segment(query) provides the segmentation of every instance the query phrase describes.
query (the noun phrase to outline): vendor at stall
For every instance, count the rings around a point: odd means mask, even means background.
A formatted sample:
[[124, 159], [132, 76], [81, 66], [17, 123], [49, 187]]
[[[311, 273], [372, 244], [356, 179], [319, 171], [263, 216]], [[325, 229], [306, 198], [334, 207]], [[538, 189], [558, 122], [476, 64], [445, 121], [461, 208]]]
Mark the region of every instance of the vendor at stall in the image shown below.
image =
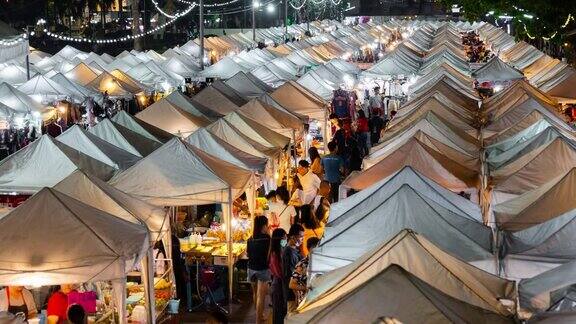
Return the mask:
[[37, 314], [37, 309], [35, 304], [34, 299], [30, 291], [21, 286], [9, 286], [4, 289], [0, 290], [0, 311], [5, 311], [15, 315], [19, 313], [25, 314], [27, 319], [35, 318]]
[[69, 304], [68, 301], [68, 295], [75, 290], [72, 284], [64, 284], [60, 285], [60, 289], [52, 294], [48, 300], [47, 313], [48, 324], [61, 324], [66, 323], [67, 319], [67, 313]]

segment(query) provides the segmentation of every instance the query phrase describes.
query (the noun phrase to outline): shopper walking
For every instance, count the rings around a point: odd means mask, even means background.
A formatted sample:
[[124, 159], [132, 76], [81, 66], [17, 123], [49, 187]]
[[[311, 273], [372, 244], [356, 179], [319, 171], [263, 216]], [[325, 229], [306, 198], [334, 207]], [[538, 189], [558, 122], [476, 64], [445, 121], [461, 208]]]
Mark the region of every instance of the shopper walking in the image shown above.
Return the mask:
[[284, 278], [282, 268], [282, 248], [287, 247], [287, 234], [285, 230], [281, 228], [278, 228], [273, 231], [271, 241], [269, 262], [269, 266], [271, 273], [272, 281], [271, 290], [273, 310], [273, 324], [280, 324], [284, 322], [284, 319], [287, 313], [287, 301], [284, 289]]
[[[295, 310], [297, 306], [296, 301], [296, 297], [293, 291], [289, 287], [289, 282], [296, 265], [302, 258], [299, 249], [303, 241], [304, 235], [304, 228], [299, 224], [293, 224], [291, 227], [287, 237], [288, 239], [287, 245], [284, 249], [282, 255], [283, 283], [287, 301], [287, 311], [291, 312]], [[304, 205], [303, 208], [306, 207], [309, 209], [309, 205]]]
[[330, 191], [330, 197], [332, 202], [338, 202], [338, 189], [340, 185], [342, 176], [344, 171], [344, 162], [342, 158], [337, 154], [337, 145], [333, 142], [329, 142], [328, 147], [330, 153], [322, 158], [322, 165], [325, 171], [325, 175], [324, 179], [330, 183], [331, 190]]
[[264, 216], [257, 216], [254, 220], [253, 236], [247, 241], [248, 269], [248, 278], [251, 283], [253, 291], [253, 297], [257, 316], [256, 323], [266, 323], [266, 318], [264, 313], [265, 301], [269, 283], [271, 279], [268, 256], [269, 256], [270, 238], [268, 224], [268, 219]]

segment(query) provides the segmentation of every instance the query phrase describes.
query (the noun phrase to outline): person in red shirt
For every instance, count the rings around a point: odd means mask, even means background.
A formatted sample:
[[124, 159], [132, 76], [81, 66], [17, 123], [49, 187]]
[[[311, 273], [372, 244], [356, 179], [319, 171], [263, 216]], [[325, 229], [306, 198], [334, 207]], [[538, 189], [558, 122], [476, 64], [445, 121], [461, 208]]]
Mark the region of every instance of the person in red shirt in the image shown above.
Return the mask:
[[370, 132], [368, 120], [363, 110], [358, 110], [357, 127], [357, 132], [359, 136], [359, 144], [362, 154], [365, 156], [369, 154], [370, 142]]
[[68, 301], [68, 294], [75, 291], [73, 285], [68, 284], [60, 285], [60, 289], [51, 295], [48, 301], [47, 312], [48, 320], [47, 324], [62, 324], [67, 321]]

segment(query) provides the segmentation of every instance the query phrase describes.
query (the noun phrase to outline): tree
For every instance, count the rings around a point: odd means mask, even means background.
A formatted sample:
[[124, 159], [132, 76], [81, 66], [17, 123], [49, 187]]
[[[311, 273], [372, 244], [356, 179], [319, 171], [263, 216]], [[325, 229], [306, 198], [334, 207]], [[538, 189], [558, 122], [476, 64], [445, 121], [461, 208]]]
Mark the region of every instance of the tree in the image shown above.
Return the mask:
[[[140, 33], [140, 1], [138, 0], [132, 0], [131, 7], [132, 19], [133, 17], [132, 24], [132, 35], [136, 35]], [[142, 38], [138, 38], [134, 39], [134, 49], [140, 52], [143, 48], [143, 42]]]

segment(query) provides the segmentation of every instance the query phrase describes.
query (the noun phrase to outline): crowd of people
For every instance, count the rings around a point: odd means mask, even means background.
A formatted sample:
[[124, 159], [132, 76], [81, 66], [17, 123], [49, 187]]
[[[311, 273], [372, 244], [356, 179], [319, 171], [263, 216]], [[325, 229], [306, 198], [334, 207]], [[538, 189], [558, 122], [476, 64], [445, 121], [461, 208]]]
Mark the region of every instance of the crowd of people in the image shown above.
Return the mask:
[[480, 38], [478, 34], [473, 31], [469, 31], [471, 32], [463, 33], [462, 42], [464, 46], [464, 49], [471, 63], [485, 63], [493, 56], [490, 50], [486, 48], [484, 42]]
[[369, 154], [370, 147], [378, 142], [388, 122], [395, 116], [398, 103], [391, 103], [395, 98], [380, 93], [380, 89], [375, 87], [373, 95], [366, 98], [366, 107], [363, 103], [355, 105], [354, 112], [343, 115], [331, 114], [332, 137], [327, 144], [328, 152], [322, 156], [314, 145], [308, 149], [308, 158], [299, 160], [296, 170], [296, 175], [291, 180], [290, 186], [285, 182], [275, 190], [270, 191], [267, 195], [268, 207], [263, 216], [255, 217], [252, 237], [247, 241], [248, 267], [248, 279], [252, 283], [253, 295], [258, 324], [267, 321], [266, 308], [268, 295], [270, 295], [273, 323], [282, 323], [286, 315], [295, 309], [306, 293], [308, 257], [323, 237], [325, 224], [327, 223], [331, 204], [338, 201], [340, 185], [345, 176], [351, 172], [361, 170], [363, 157]]

